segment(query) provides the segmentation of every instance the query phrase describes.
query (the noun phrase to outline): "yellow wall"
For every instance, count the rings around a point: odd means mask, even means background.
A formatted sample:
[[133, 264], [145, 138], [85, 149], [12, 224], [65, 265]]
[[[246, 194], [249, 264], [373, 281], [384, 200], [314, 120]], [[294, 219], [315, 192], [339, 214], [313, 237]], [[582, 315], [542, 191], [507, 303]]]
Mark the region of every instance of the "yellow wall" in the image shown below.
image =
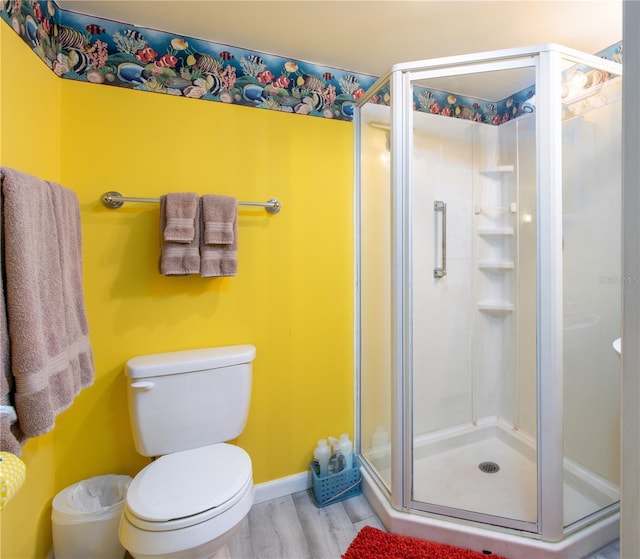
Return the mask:
[[[57, 491], [78, 480], [105, 473], [135, 473], [148, 461], [136, 454], [129, 431], [123, 365], [129, 357], [139, 354], [251, 342], [257, 347], [251, 410], [246, 430], [237, 441], [252, 457], [256, 484], [305, 471], [317, 439], [347, 431], [353, 434], [353, 339], [352, 124], [58, 79], [50, 75], [58, 92], [59, 121], [59, 181], [79, 194], [83, 225], [85, 297], [97, 373], [94, 386], [82, 392], [69, 410], [59, 416], [53, 432], [26, 444], [27, 483], [2, 513], [2, 559], [41, 558], [50, 546], [50, 502]], [[282, 200], [283, 212], [272, 217], [261, 209], [241, 209], [239, 221], [239, 274], [236, 278], [164, 277], [158, 274], [158, 206], [129, 203], [117, 211], [104, 208], [98, 199], [110, 189], [132, 196], [155, 197], [170, 191], [230, 194], [247, 201]], [[3, 139], [15, 135], [34, 158], [46, 147], [30, 144], [28, 136], [41, 117], [30, 113], [27, 127], [22, 120], [5, 126], [5, 92], [26, 112], [20, 93], [24, 65], [42, 64], [25, 46], [26, 55], [2, 68]], [[2, 39], [13, 49], [22, 44], [5, 25]], [[47, 102], [48, 92], [28, 90], [41, 105]], [[17, 157], [6, 162], [28, 171], [25, 160]], [[34, 173], [45, 174], [36, 164]]]
[[5, 22], [0, 23], [0, 165], [18, 168], [47, 180], [60, 180], [60, 106], [61, 82], [12, 30]]

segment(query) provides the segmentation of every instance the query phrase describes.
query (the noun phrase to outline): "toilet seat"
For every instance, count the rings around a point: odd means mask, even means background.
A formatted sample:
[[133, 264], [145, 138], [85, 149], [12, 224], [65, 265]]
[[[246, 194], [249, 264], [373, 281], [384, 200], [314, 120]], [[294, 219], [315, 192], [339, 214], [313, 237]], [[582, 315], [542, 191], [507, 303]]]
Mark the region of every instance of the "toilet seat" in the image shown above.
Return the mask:
[[125, 515], [131, 524], [147, 531], [163, 531], [181, 529], [214, 518], [234, 506], [253, 487], [251, 461], [249, 455], [240, 447], [224, 443], [220, 443], [166, 455], [146, 466], [133, 480], [129, 486], [125, 504]]

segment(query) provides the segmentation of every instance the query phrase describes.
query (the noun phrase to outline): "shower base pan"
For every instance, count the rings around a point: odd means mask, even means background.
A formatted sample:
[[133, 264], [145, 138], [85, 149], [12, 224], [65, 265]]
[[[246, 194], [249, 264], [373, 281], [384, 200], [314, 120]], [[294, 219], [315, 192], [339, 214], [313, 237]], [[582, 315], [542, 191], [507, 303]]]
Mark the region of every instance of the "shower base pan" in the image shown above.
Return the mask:
[[[460, 427], [455, 433], [441, 433], [416, 439], [414, 449], [414, 500], [418, 501], [531, 522], [537, 522], [537, 470], [534, 443], [497, 419], [490, 419], [481, 426]], [[619, 493], [614, 486], [566, 458], [564, 472], [564, 525], [567, 526], [618, 501]], [[481, 467], [485, 462], [491, 465]]]
[[[531, 522], [536, 522], [537, 480], [535, 449], [531, 441], [492, 418], [480, 426], [470, 426], [418, 438], [414, 440], [413, 497], [415, 501]], [[537, 558], [574, 559], [592, 552], [618, 538], [619, 516], [617, 512], [577, 530], [557, 543], [542, 542], [533, 535], [520, 536], [512, 529], [501, 533], [500, 528], [478, 528], [477, 524], [421, 512], [400, 512], [392, 508], [367, 469], [363, 467], [363, 490], [387, 528], [394, 532], [455, 545], [463, 544], [478, 551], [487, 550], [509, 557], [527, 557], [534, 553]], [[565, 460], [564, 485], [564, 525], [570, 525], [616, 502], [618, 495], [615, 487], [569, 460]], [[377, 458], [371, 457], [371, 462], [388, 486], [390, 477], [387, 458], [377, 453]]]

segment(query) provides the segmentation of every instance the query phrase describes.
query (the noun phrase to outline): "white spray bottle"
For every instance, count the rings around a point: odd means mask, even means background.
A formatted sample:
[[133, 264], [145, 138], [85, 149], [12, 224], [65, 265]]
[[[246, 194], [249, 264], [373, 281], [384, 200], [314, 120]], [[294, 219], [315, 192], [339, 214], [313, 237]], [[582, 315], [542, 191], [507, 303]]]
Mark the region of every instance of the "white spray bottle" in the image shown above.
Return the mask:
[[346, 461], [341, 449], [341, 441], [333, 437], [328, 437], [333, 449], [333, 453], [330, 458], [329, 463], [329, 473], [332, 474], [338, 473], [346, 468]]
[[340, 451], [345, 459], [345, 466], [347, 470], [353, 467], [353, 442], [349, 439], [349, 435], [345, 433], [340, 435]]
[[331, 450], [328, 445], [326, 439], [320, 439], [316, 448], [314, 451], [314, 459], [318, 462], [320, 470], [319, 476], [322, 477], [328, 475], [328, 467], [329, 461], [331, 454]]

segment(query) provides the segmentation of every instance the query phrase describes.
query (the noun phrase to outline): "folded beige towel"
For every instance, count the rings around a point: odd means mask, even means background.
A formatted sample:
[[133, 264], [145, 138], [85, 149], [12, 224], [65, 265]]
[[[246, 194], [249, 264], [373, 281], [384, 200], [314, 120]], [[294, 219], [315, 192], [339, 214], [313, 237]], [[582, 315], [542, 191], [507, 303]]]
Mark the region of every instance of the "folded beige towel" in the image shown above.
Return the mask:
[[204, 242], [204, 234], [200, 244], [200, 257], [201, 259], [200, 272], [201, 277], [211, 277], [236, 276], [238, 268], [237, 256], [238, 240], [238, 229], [237, 206], [234, 202], [234, 217], [232, 221], [232, 229], [233, 241], [229, 244], [208, 244]]
[[205, 244], [231, 244], [234, 240], [234, 235], [233, 224], [237, 217], [237, 201], [235, 197], [216, 195], [204, 195], [202, 198], [203, 230], [203, 240]]
[[200, 254], [199, 249], [200, 237], [200, 203], [196, 204], [196, 214], [193, 225], [194, 231], [193, 238], [190, 243], [178, 242], [169, 242], [165, 240], [164, 234], [167, 224], [167, 219], [166, 208], [168, 195], [164, 195], [160, 197], [160, 220], [161, 242], [161, 253], [159, 267], [160, 273], [167, 276], [197, 274], [200, 270]]
[[12, 169], [2, 168], [3, 226], [6, 303], [11, 371], [13, 386], [9, 383], [18, 420], [12, 427], [13, 433], [19, 433], [20, 441], [48, 432], [54, 427], [56, 415], [69, 407], [80, 390], [91, 385], [94, 379], [94, 369], [84, 305], [82, 278], [80, 215], [77, 197], [73, 191]]
[[187, 192], [185, 193], [170, 193], [166, 195], [166, 205], [165, 209], [166, 215], [166, 224], [163, 231], [163, 237], [165, 242], [190, 243], [194, 240], [196, 214], [198, 207], [198, 197], [196, 193]]

